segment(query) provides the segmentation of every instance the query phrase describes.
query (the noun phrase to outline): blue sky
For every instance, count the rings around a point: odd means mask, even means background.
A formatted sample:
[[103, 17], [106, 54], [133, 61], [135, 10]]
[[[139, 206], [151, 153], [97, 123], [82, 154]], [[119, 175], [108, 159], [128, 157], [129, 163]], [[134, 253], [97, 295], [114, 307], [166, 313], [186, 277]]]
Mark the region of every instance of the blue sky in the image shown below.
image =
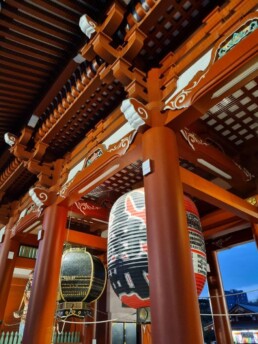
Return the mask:
[[[233, 289], [242, 290], [246, 292], [249, 300], [258, 299], [258, 252], [255, 242], [251, 242], [246, 244], [236, 246], [232, 248], [219, 251], [218, 256], [220, 267], [224, 288], [224, 290], [228, 290]], [[200, 297], [207, 297], [208, 293], [207, 282]], [[256, 289], [256, 292], [247, 292]]]

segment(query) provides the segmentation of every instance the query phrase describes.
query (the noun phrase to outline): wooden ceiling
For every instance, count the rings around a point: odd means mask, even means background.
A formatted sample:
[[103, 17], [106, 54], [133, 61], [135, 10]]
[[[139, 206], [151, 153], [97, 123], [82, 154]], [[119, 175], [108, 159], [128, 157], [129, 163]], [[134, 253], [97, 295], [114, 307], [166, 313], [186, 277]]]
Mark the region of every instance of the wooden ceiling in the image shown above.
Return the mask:
[[[73, 149], [78, 142], [100, 121], [105, 119], [121, 102], [127, 96], [127, 89], [117, 80], [103, 81], [98, 74], [105, 66], [105, 62], [99, 57], [90, 62], [80, 59], [80, 50], [89, 40], [79, 29], [79, 19], [85, 13], [99, 24], [103, 22], [113, 1], [49, 0], [22, 1], [6, 0], [1, 4], [0, 30], [0, 181], [5, 182], [8, 175], [6, 171], [12, 165], [20, 163], [10, 153], [4, 139], [4, 133], [9, 132], [19, 136], [22, 128], [26, 127], [33, 113], [38, 120], [27, 148], [35, 146], [39, 140], [49, 145], [43, 160], [48, 163], [54, 161]], [[199, 0], [190, 0], [164, 1], [159, 4], [157, 11], [143, 19], [148, 11], [144, 11], [144, 6], [155, 7], [156, 1], [121, 1], [116, 2], [124, 8], [124, 18], [113, 36], [113, 45], [116, 49], [129, 34], [135, 24], [146, 37], [143, 46], [132, 62], [133, 68], [141, 70], [143, 74], [148, 72], [151, 68], [160, 66], [166, 54], [176, 52], [203, 23], [204, 19], [218, 6], [224, 7], [229, 1]], [[229, 186], [233, 192], [244, 198], [257, 193], [258, 163], [258, 145], [257, 139], [258, 117], [257, 106], [258, 79], [253, 78], [203, 113], [201, 117], [190, 125], [189, 129], [227, 156], [233, 158], [237, 163], [250, 172], [250, 183]], [[138, 162], [102, 185], [86, 197], [96, 200], [99, 189], [120, 194], [142, 182], [140, 160]], [[4, 204], [19, 198], [35, 181], [35, 176], [22, 167], [15, 180], [5, 188], [6, 194], [2, 200]], [[220, 183], [207, 169], [181, 155], [181, 165], [209, 180]], [[65, 117], [61, 118], [62, 111], [66, 109], [65, 99], [71, 94], [71, 103], [78, 96], [74, 87], [80, 88], [81, 96]], [[204, 214], [211, 210], [206, 204], [201, 204]], [[88, 79], [84, 83], [82, 78], [86, 75]], [[132, 178], [125, 180], [131, 172]]]
[[57, 94], [50, 94], [46, 102], [40, 106], [41, 101], [48, 92], [50, 87], [65, 69], [70, 65], [62, 80], [60, 88], [55, 90], [59, 92], [64, 83], [69, 79], [76, 68], [77, 64], [70, 61], [76, 56], [79, 50], [86, 42], [87, 38], [81, 31], [78, 24], [81, 15], [87, 12], [96, 20], [101, 19], [105, 12], [107, 1], [99, 1], [101, 6], [95, 7], [94, 1], [72, 1], [68, 0], [60, 1], [22, 1], [8, 0], [2, 2], [0, 22], [0, 78], [0, 153], [4, 152], [6, 148], [3, 137], [6, 132], [18, 133], [21, 128], [26, 124], [33, 113], [41, 116]]

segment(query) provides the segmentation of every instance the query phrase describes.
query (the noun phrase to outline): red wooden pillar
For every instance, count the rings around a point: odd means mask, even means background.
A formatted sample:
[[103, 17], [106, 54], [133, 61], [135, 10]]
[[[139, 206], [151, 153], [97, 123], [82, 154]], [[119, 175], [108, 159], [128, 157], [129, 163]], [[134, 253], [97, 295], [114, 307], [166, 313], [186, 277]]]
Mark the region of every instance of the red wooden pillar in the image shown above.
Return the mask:
[[[83, 326], [82, 324], [81, 339], [82, 344], [92, 344], [93, 334], [93, 325], [91, 324], [84, 324]], [[88, 316], [84, 317], [84, 322], [90, 323], [94, 321], [92, 316]]]
[[143, 134], [143, 161], [151, 159], [152, 171], [144, 177], [144, 181], [146, 204], [147, 230], [151, 307], [152, 327], [152, 343], [168, 344], [173, 343], [186, 343], [203, 344], [203, 340], [198, 301], [194, 277], [189, 238], [187, 228], [186, 215], [184, 206], [182, 185], [180, 179], [179, 162], [176, 139], [173, 131], [165, 127], [153, 127]]
[[[1, 246], [0, 253], [0, 306], [1, 304], [0, 311], [0, 327], [1, 327], [4, 317], [8, 296], [10, 289], [14, 270], [15, 266], [15, 260], [17, 256], [19, 247], [19, 243], [15, 239], [11, 239], [11, 229], [12, 225], [11, 224], [7, 226], [5, 234], [4, 241]], [[14, 256], [8, 258], [9, 252]]]
[[[214, 251], [207, 251], [207, 257], [208, 263], [210, 267], [210, 272], [208, 272], [207, 278], [209, 290], [210, 295], [211, 299], [212, 312], [215, 314], [227, 314], [228, 312], [227, 306], [224, 294], [224, 290], [221, 277], [219, 266], [217, 258], [217, 253]], [[233, 342], [232, 332], [230, 322], [228, 316], [214, 316], [213, 318], [216, 340], [218, 344], [232, 344]]]
[[[109, 344], [110, 342], [110, 322], [105, 322], [107, 323], [97, 323], [93, 333], [94, 334], [95, 331], [95, 337], [93, 336], [93, 340], [94, 338], [98, 344]], [[96, 306], [97, 307], [96, 312], [96, 321], [104, 321], [109, 319], [109, 314], [107, 311], [107, 306], [108, 298], [109, 294], [107, 286], [99, 299], [98, 300]]]
[[140, 343], [143, 344], [152, 344], [151, 326], [150, 324], [149, 324], [145, 324], [147, 325], [141, 325], [141, 339]]
[[43, 224], [43, 239], [40, 241], [39, 246], [38, 255], [36, 263], [32, 287], [32, 291], [29, 303], [28, 312], [25, 324], [25, 329], [22, 344], [50, 344], [52, 340], [54, 317], [56, 309], [56, 305], [59, 279], [61, 260], [66, 232], [67, 209], [57, 205], [53, 205], [45, 210]]

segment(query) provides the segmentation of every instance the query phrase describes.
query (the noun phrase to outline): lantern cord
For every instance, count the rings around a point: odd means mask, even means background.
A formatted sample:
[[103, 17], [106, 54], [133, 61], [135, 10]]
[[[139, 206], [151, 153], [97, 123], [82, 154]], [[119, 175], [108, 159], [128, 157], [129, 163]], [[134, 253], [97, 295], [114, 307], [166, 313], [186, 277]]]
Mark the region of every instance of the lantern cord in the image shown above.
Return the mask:
[[232, 314], [228, 313], [220, 314], [210, 313], [212, 314], [204, 314], [202, 313], [199, 315], [204, 316], [228, 316], [226, 317], [231, 316], [229, 317], [234, 316], [244, 316], [257, 315], [257, 313], [253, 312], [255, 313], [246, 313]]
[[[61, 331], [59, 329], [59, 322], [57, 322], [56, 327], [58, 334], [62, 334], [64, 330], [65, 324], [65, 322], [63, 322], [63, 325]], [[66, 316], [65, 319], [66, 320], [68, 316]]]
[[116, 322], [119, 320], [117, 319], [112, 319], [100, 321], [83, 322], [69, 321], [61, 319], [60, 318], [60, 322], [62, 322], [72, 324], [86, 324], [84, 325], [91, 324], [106, 323], [111, 322]]
[[9, 327], [16, 326], [20, 324], [20, 322], [16, 323], [10, 324], [4, 322], [3, 325], [7, 327]]
[[216, 298], [223, 297], [227, 298], [228, 296], [232, 296], [244, 294], [255, 292], [257, 292], [258, 290], [258, 289], [254, 289], [252, 290], [251, 290], [240, 292], [233, 293], [221, 295], [209, 296], [199, 297], [199, 299], [207, 299]]
[[[72, 324], [84, 324], [86, 325], [102, 323], [117, 322], [124, 322], [137, 323], [137, 321], [133, 321], [125, 319], [121, 319], [115, 318], [116, 319], [112, 319], [100, 321], [80, 322], [73, 321], [69, 321], [62, 319], [59, 320], [62, 322]], [[236, 316], [234, 317], [241, 316], [249, 316], [256, 315], [258, 314], [254, 312], [250, 312], [251, 313], [228, 314], [230, 313], [214, 313], [208, 314], [202, 313], [199, 315], [204, 316], [223, 316], [227, 317]], [[130, 315], [136, 315], [134, 314], [136, 313], [132, 314]]]
[[66, 241], [68, 243], [70, 229], [71, 219], [71, 215], [69, 216], [68, 227]]

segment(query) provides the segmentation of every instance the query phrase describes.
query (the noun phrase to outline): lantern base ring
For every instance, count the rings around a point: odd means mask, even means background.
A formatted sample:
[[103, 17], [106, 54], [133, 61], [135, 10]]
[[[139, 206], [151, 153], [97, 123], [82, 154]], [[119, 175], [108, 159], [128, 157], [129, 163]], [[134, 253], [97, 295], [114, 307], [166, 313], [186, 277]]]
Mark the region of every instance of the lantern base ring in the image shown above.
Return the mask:
[[87, 303], [83, 302], [61, 302], [58, 304], [57, 311], [57, 316], [62, 318], [65, 317], [65, 318], [73, 316], [78, 317], [84, 318], [86, 316], [92, 316], [92, 312]]

